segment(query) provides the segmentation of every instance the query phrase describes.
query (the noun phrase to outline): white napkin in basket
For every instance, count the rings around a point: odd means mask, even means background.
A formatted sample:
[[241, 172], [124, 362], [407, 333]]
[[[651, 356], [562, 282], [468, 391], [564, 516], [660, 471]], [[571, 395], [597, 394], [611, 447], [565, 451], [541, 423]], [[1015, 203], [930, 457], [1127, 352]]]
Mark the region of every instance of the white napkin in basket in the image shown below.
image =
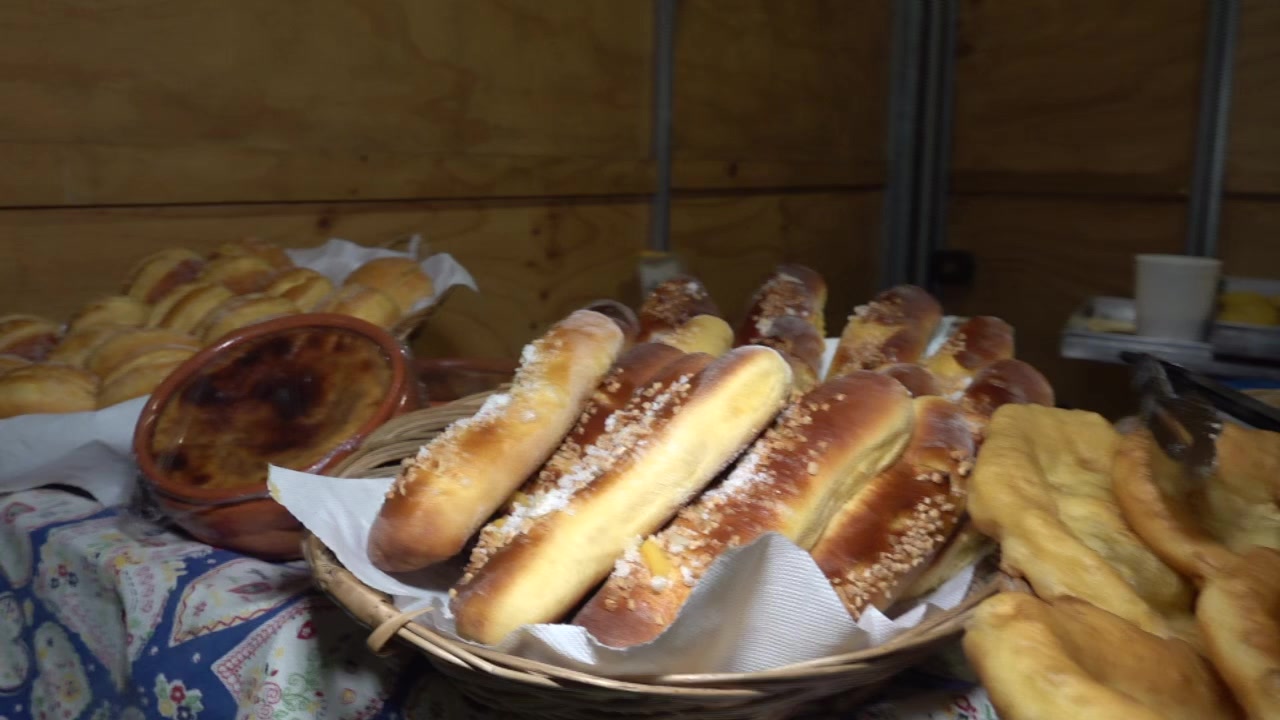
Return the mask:
[[[778, 534], [769, 534], [748, 546], [731, 551], [716, 561], [695, 589], [678, 619], [666, 632], [650, 644], [622, 650], [601, 645], [579, 627], [564, 624], [525, 626], [497, 647], [501, 650], [551, 664], [613, 677], [639, 677], [673, 673], [746, 672], [759, 671], [869, 647], [885, 641], [936, 612], [956, 606], [963, 599], [973, 578], [973, 567], [967, 568], [903, 616], [891, 620], [872, 608], [855, 625], [809, 554]], [[392, 576], [373, 567], [367, 558], [367, 536], [391, 479], [348, 479], [325, 477], [272, 467], [269, 482], [273, 496], [334, 552], [339, 561], [366, 585], [395, 596], [400, 608], [417, 607], [428, 602], [433, 608], [417, 620], [451, 635], [455, 630], [447, 608], [449, 586], [461, 573], [457, 564], [412, 576]]]

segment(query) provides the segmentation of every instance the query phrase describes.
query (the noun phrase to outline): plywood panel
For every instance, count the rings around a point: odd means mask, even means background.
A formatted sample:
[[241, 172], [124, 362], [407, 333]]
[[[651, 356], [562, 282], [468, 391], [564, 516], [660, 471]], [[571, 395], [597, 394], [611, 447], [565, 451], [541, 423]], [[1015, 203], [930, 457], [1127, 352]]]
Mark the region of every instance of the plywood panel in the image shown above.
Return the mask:
[[674, 88], [674, 182], [677, 187], [776, 187], [874, 183], [882, 180], [885, 169], [885, 121], [887, 104], [890, 3], [874, 0], [680, 0], [678, 7]]
[[0, 210], [0, 312], [37, 312], [61, 318], [96, 296], [117, 292], [133, 262], [155, 250], [178, 245], [203, 251], [229, 239], [251, 234], [290, 246], [312, 246], [333, 235], [368, 244], [381, 244], [417, 233], [428, 241], [432, 250], [450, 252], [474, 273], [482, 293], [454, 294], [427, 327], [422, 347], [426, 353], [444, 355], [513, 356], [523, 343], [572, 309], [598, 297], [635, 297], [634, 261], [646, 238], [647, 208], [638, 202], [537, 204], [497, 204], [357, 203], [326, 205], [264, 205], [84, 210]]
[[557, 0], [342, 2], [338, 0], [193, 0], [189, 2], [51, 0], [0, 5], [0, 106], [11, 110], [0, 115], [0, 162], [12, 171], [0, 175], [0, 204], [17, 205], [412, 197], [478, 194], [640, 192], [649, 189], [651, 7], [649, 3]]
[[745, 195], [677, 199], [672, 205], [672, 246], [686, 261], [689, 268], [705, 282], [726, 315], [736, 324], [751, 294], [777, 265], [783, 261], [806, 263], [823, 274], [829, 286], [827, 322], [837, 333], [854, 305], [864, 301], [873, 293], [876, 269], [875, 250], [879, 237], [881, 195], [877, 192], [852, 192], [774, 195]]
[[962, 313], [1000, 315], [1017, 328], [1018, 354], [1041, 369], [1056, 387], [1061, 400], [1070, 405], [1114, 414], [1131, 411], [1124, 368], [1062, 359], [1059, 355], [1060, 331], [1072, 311], [1091, 295], [1133, 295], [1133, 255], [1145, 252], [1180, 252], [1185, 211], [1181, 203], [980, 197], [954, 198], [950, 218], [950, 247], [975, 254], [977, 274], [973, 289], [943, 296], [949, 310]]
[[1095, 193], [1100, 191], [1142, 194], [1181, 192], [1188, 185], [1191, 167], [1206, 8], [1204, 0], [1114, 2], [1110, 0], [965, 0], [961, 3], [956, 85], [954, 165], [956, 189]]
[[1275, 130], [1280, 124], [1280, 95], [1276, 89], [1280, 82], [1280, 5], [1271, 0], [1246, 0], [1242, 2], [1231, 114], [1227, 179], [1229, 190], [1245, 192], [1280, 192], [1280, 137]]
[[1280, 197], [1268, 199], [1228, 199], [1224, 205], [1223, 220], [1219, 245], [1219, 255], [1223, 261], [1223, 271], [1227, 274], [1250, 277], [1263, 277], [1280, 279]]

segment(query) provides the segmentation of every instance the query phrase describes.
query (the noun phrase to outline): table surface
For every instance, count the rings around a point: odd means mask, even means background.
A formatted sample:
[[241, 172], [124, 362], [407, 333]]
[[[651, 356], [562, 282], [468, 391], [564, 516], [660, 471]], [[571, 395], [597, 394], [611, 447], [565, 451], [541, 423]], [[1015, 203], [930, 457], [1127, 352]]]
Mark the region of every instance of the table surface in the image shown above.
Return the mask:
[[[509, 717], [472, 706], [422, 659], [408, 653], [377, 658], [364, 647], [367, 631], [314, 589], [305, 563], [270, 563], [198, 543], [179, 534], [136, 521], [120, 510], [59, 489], [43, 488], [0, 496], [0, 720], [55, 720], [224, 719], [442, 720]], [[859, 720], [988, 720], [996, 717], [983, 692], [944, 669], [903, 675], [877, 704], [857, 709], [831, 709], [825, 717]]]

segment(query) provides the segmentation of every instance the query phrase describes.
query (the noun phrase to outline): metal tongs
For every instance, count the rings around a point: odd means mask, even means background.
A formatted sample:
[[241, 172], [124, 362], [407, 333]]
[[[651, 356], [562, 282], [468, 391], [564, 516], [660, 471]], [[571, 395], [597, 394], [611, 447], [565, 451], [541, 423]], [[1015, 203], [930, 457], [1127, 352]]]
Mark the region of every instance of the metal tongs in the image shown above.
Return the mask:
[[1190, 369], [1145, 353], [1123, 352], [1120, 357], [1133, 366], [1133, 385], [1140, 398], [1140, 416], [1166, 455], [1204, 477], [1216, 469], [1216, 441], [1222, 430], [1224, 414], [1255, 428], [1280, 432], [1280, 412], [1260, 401]]

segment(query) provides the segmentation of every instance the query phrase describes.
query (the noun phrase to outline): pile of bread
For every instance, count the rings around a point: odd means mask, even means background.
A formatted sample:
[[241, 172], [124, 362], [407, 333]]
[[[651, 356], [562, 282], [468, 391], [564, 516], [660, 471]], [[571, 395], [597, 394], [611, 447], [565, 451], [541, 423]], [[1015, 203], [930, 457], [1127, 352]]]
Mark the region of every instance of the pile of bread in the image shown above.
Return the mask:
[[1039, 372], [1013, 357], [1013, 330], [997, 318], [977, 317], [960, 324], [935, 353], [926, 353], [943, 317], [939, 303], [922, 289], [906, 285], [884, 292], [850, 316], [829, 371], [823, 376], [825, 282], [808, 267], [782, 266], [761, 285], [735, 333], [696, 278], [678, 277], [654, 288], [636, 313], [613, 302], [574, 312], [526, 348], [510, 391], [491, 396], [475, 416], [457, 422], [404, 463], [369, 534], [369, 555], [375, 566], [390, 572], [413, 571], [457, 558], [467, 564], [450, 596], [461, 637], [492, 645], [523, 624], [559, 622], [579, 623], [607, 646], [626, 647], [651, 640], [667, 628], [716, 557], [772, 531], [810, 552], [852, 615], [910, 601], [929, 591], [981, 553], [983, 545], [965, 517], [968, 477], [992, 410], [1008, 403], [1053, 403], [1052, 390]]
[[1004, 720], [1052, 718], [1145, 719], [1280, 719], [1280, 434], [1227, 424], [1217, 441], [1217, 465], [1210, 473], [1183, 467], [1165, 455], [1146, 426], [1131, 420], [1115, 425], [1090, 412], [1010, 405], [996, 411], [970, 482], [969, 511], [976, 528], [999, 541], [1004, 572], [1025, 582], [1025, 592], [1005, 592], [980, 605], [965, 636], [965, 649]]
[[389, 329], [422, 300], [435, 295], [431, 280], [411, 258], [387, 258], [370, 261], [353, 271], [339, 287], [315, 270], [295, 266], [283, 248], [260, 240], [249, 239], [225, 244], [206, 257], [186, 249], [165, 250], [143, 259], [132, 271], [120, 294], [92, 301], [62, 324], [34, 315], [0, 316], [0, 418], [35, 413], [60, 413], [93, 410], [151, 393], [170, 372], [200, 349], [232, 332], [269, 319], [305, 312], [329, 312], [355, 316]]

